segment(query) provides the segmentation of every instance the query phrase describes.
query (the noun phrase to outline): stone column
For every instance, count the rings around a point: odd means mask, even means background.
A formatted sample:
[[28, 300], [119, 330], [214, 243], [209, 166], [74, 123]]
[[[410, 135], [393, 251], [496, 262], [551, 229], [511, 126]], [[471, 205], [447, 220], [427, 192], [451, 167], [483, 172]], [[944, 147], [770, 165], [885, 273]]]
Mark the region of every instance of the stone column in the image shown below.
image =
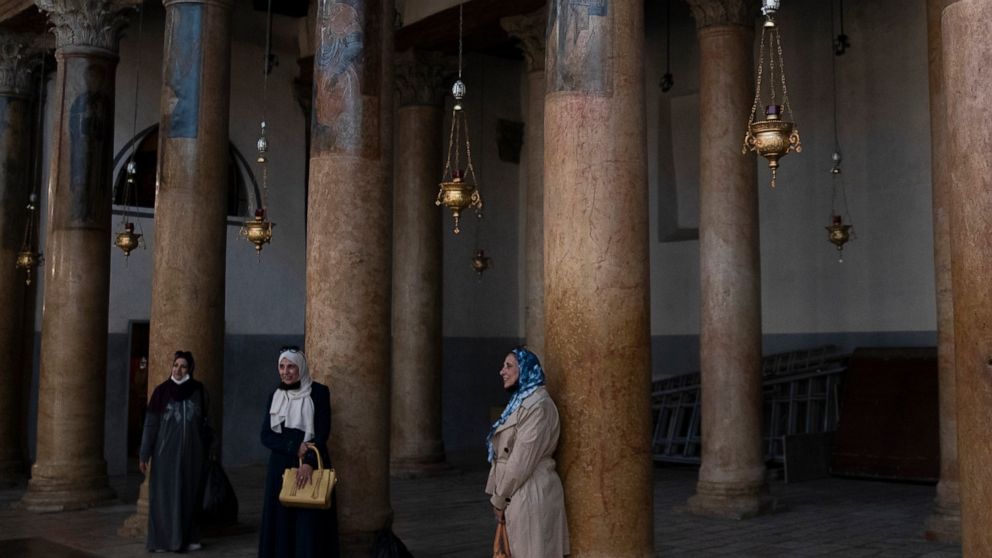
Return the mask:
[[592, 2], [581, 0], [555, 0], [549, 4], [546, 62], [544, 207], [546, 335], [546, 367], [550, 391], [562, 416], [557, 468], [563, 480], [573, 557], [644, 557], [653, 555], [652, 468], [650, 452], [650, 363], [647, 175], [643, 57], [643, 3], [634, 1]]
[[442, 436], [441, 359], [441, 265], [442, 259], [441, 212], [431, 203], [437, 192], [443, 158], [442, 137], [443, 63], [439, 54], [426, 55], [409, 52], [396, 63], [397, 120], [396, 139], [398, 147], [394, 185], [393, 259], [392, 310], [392, 388], [391, 471], [394, 476], [411, 477], [438, 472], [446, 468]]
[[992, 0], [960, 0], [949, 5], [942, 14], [942, 49], [943, 89], [946, 109], [947, 164], [951, 177], [948, 185], [950, 204], [953, 310], [954, 322], [959, 478], [960, 487], [962, 552], [964, 556], [992, 556], [992, 480], [992, 438], [988, 435], [992, 429], [992, 330], [992, 292], [987, 285], [992, 272], [992, 248], [986, 240], [992, 236], [992, 177], [989, 173], [988, 152], [992, 147], [992, 97], [988, 93], [987, 65], [992, 56]]
[[108, 485], [104, 449], [104, 401], [105, 397], [111, 233], [111, 178], [113, 150], [115, 80], [119, 34], [126, 19], [122, 10], [135, 4], [134, 0], [36, 0], [36, 4], [47, 12], [56, 36], [57, 73], [54, 102], [55, 110], [48, 202], [48, 215], [41, 351], [36, 460], [23, 505], [31, 511], [57, 511], [82, 508], [110, 500], [114, 494]]
[[308, 216], [307, 266], [306, 347], [315, 380], [329, 384], [332, 404], [331, 456], [343, 482], [336, 488], [343, 556], [368, 556], [375, 531], [383, 528], [392, 516], [389, 493], [391, 242], [392, 226], [393, 0], [375, 0], [354, 4], [342, 1], [320, 0], [318, 4]]
[[748, 0], [688, 0], [697, 25], [700, 59], [700, 179], [701, 359], [702, 461], [695, 495], [689, 499], [689, 509], [695, 514], [741, 519], [759, 514], [766, 505], [765, 472], [762, 448], [761, 345], [759, 227], [756, 163], [753, 155], [741, 156], [740, 147], [754, 94], [752, 83], [755, 3]]
[[13, 266], [24, 238], [26, 222], [26, 207], [34, 185], [32, 181], [34, 125], [34, 98], [37, 87], [28, 63], [29, 37], [0, 31], [0, 239], [0, 355], [6, 355], [0, 362], [0, 487], [12, 486], [25, 477], [26, 466], [20, 440], [26, 426], [22, 403], [23, 391], [29, 376], [22, 367], [21, 348], [26, 332], [23, 327], [25, 301], [36, 291], [25, 283], [25, 272]]
[[932, 513], [926, 522], [926, 538], [946, 542], [960, 542], [960, 498], [957, 450], [957, 415], [955, 386], [954, 319], [951, 283], [951, 262], [949, 204], [951, 177], [947, 161], [949, 154], [941, 53], [941, 13], [950, 0], [927, 0], [931, 131], [934, 250], [938, 343], [941, 471]]
[[531, 14], [504, 18], [500, 22], [508, 33], [519, 41], [526, 60], [528, 85], [527, 114], [524, 143], [526, 151], [525, 237], [525, 337], [527, 346], [541, 358], [545, 356], [544, 261], [544, 215], [543, 211], [544, 189], [544, 140], [545, 52], [547, 17], [547, 9], [545, 8]]
[[[233, 0], [164, 0], [166, 14], [157, 175], [158, 183], [155, 206], [155, 235], [150, 332], [148, 395], [169, 376], [175, 350], [191, 350], [195, 360], [194, 376], [204, 384], [210, 397], [209, 416], [219, 450], [223, 427], [223, 400], [227, 190], [231, 34], [230, 23]], [[147, 479], [140, 491], [137, 513], [126, 521], [122, 534], [142, 535], [147, 527]]]

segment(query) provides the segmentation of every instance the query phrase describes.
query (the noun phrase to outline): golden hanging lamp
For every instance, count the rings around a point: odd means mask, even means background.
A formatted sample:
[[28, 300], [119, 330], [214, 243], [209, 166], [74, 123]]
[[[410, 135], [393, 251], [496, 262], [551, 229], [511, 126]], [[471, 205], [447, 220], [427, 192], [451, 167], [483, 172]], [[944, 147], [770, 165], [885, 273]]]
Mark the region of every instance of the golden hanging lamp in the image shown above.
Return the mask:
[[825, 227], [829, 235], [828, 240], [835, 245], [839, 253], [839, 261], [843, 263], [843, 255], [842, 253], [844, 245], [851, 239], [852, 231], [852, 225], [842, 223], [843, 219], [841, 215], [833, 215], [831, 225]]
[[274, 224], [267, 217], [267, 167], [269, 146], [266, 135], [267, 125], [266, 118], [268, 78], [272, 68], [271, 39], [272, 11], [272, 0], [269, 0], [267, 10], [266, 41], [263, 64], [262, 118], [260, 124], [260, 135], [256, 143], [257, 156], [255, 161], [261, 166], [262, 176], [262, 190], [260, 198], [256, 195], [257, 206], [254, 211], [252, 219], [247, 219], [243, 224], [239, 234], [254, 246], [260, 260], [263, 246], [271, 242]]
[[471, 261], [472, 269], [480, 276], [491, 267], [491, 258], [485, 255], [485, 250], [477, 248]]
[[136, 233], [134, 223], [128, 222], [124, 224], [124, 230], [120, 232], [115, 236], [114, 245], [123, 251], [126, 259], [128, 258], [131, 252], [138, 247], [143, 245], [142, 237], [142, 233]]
[[126, 168], [127, 175], [125, 183], [124, 202], [124, 209], [121, 222], [122, 230], [115, 235], [114, 245], [124, 253], [126, 261], [132, 251], [139, 247], [144, 247], [143, 235], [139, 232], [135, 232], [135, 224], [128, 219], [128, 204], [131, 192], [133, 191], [137, 166], [133, 159], [129, 161]]
[[[462, 102], [467, 90], [461, 78], [462, 70], [462, 35], [463, 25], [462, 4], [459, 4], [459, 25], [458, 78], [452, 86], [453, 104], [447, 157], [439, 190], [434, 205], [447, 207], [451, 212], [454, 221], [453, 234], [460, 234], [460, 220], [462, 211], [470, 207], [475, 209], [477, 217], [481, 218], [483, 205], [471, 157], [471, 148], [467, 121], [465, 117]], [[464, 145], [466, 157], [466, 165], [463, 170], [460, 164], [462, 127], [464, 130]], [[454, 152], [454, 165], [452, 165], [452, 156]]]
[[34, 236], [34, 232], [36, 225], [37, 195], [32, 192], [29, 197], [29, 201], [26, 207], [27, 211], [27, 217], [24, 238], [20, 249], [17, 254], [16, 263], [17, 268], [25, 271], [25, 284], [29, 286], [32, 282], [32, 274], [34, 269], [44, 262], [44, 257], [35, 247], [36, 240]]
[[[742, 154], [753, 151], [766, 158], [771, 172], [771, 187], [775, 189], [779, 159], [791, 152], [801, 152], [802, 148], [798, 129], [792, 119], [792, 111], [788, 96], [780, 35], [773, 17], [779, 6], [779, 0], [763, 0], [762, 12], [766, 17], [761, 36], [755, 95], [742, 148]], [[767, 53], [769, 65], [769, 103], [764, 106], [764, 119], [755, 121], [758, 106], [762, 102], [761, 93], [766, 53], [766, 35], [768, 46]], [[780, 91], [776, 91], [776, 68], [780, 75]], [[780, 93], [781, 105], [777, 100]]]

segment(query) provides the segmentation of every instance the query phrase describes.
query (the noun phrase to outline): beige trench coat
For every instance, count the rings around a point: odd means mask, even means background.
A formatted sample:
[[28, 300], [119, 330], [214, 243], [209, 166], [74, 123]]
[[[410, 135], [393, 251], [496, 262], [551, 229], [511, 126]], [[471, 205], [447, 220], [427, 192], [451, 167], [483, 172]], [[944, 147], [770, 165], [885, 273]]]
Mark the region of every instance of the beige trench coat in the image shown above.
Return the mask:
[[512, 558], [556, 558], [569, 554], [568, 530], [563, 498], [563, 488], [555, 469], [555, 462], [552, 456], [559, 438], [559, 416], [555, 405], [543, 386], [525, 398], [521, 404], [495, 432], [493, 442], [496, 458], [492, 464], [485, 492], [491, 495], [490, 501], [495, 508], [505, 510], [506, 526]]

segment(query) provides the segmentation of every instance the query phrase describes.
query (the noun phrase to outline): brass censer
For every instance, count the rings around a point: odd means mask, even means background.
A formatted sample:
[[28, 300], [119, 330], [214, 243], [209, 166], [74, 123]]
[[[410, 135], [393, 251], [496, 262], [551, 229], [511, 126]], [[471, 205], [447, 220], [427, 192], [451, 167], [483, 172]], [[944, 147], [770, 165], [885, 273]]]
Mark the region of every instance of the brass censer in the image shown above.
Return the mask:
[[127, 221], [124, 225], [124, 230], [115, 236], [114, 245], [124, 252], [125, 258], [129, 257], [130, 253], [135, 249], [139, 247], [142, 243], [141, 239], [143, 235], [140, 233], [136, 233], [134, 223]]
[[491, 266], [491, 258], [485, 255], [485, 250], [481, 249], [477, 249], [471, 261], [472, 269], [480, 276]]
[[843, 255], [842, 253], [844, 245], [851, 239], [851, 233], [852, 225], [844, 224], [841, 215], [832, 215], [832, 225], [825, 227], [829, 235], [829, 241], [836, 246], [839, 253], [839, 261], [843, 263]]
[[[792, 111], [788, 97], [780, 35], [773, 17], [778, 7], [778, 1], [764, 0], [762, 11], [766, 17], [761, 36], [755, 95], [742, 148], [742, 154], [753, 151], [766, 158], [771, 172], [771, 187], [775, 189], [779, 159], [791, 152], [801, 152], [802, 148], [798, 129], [792, 119]], [[769, 60], [769, 104], [765, 105], [763, 120], [756, 121], [755, 116], [761, 100], [762, 79], [765, 63], [766, 52]], [[775, 75], [776, 67], [781, 78], [780, 91], [776, 91]], [[776, 100], [781, 94], [781, 104]], [[766, 35], [768, 47], [766, 51]]]
[[245, 221], [240, 232], [243, 237], [255, 246], [256, 251], [260, 253], [264, 245], [270, 243], [273, 233], [274, 224], [266, 219], [266, 212], [264, 208], [255, 209], [254, 218]]
[[[467, 122], [464, 116], [462, 101], [465, 93], [465, 84], [459, 78], [451, 88], [455, 100], [452, 112], [449, 146], [443, 177], [435, 202], [437, 206], [444, 206], [450, 210], [454, 221], [453, 234], [460, 234], [460, 219], [462, 211], [470, 207], [475, 209], [477, 217], [481, 218], [483, 205], [471, 158], [471, 148]], [[460, 142], [463, 127], [465, 138], [466, 167], [464, 171], [460, 168]], [[454, 166], [452, 166], [452, 156], [454, 152]]]
[[33, 192], [29, 196], [29, 201], [26, 207], [27, 211], [27, 219], [24, 237], [21, 247], [17, 254], [16, 263], [17, 268], [26, 271], [25, 284], [29, 286], [32, 282], [32, 271], [44, 261], [43, 255], [37, 251], [35, 246], [36, 242], [34, 231], [36, 226], [35, 219], [35, 215], [37, 208], [37, 195]]

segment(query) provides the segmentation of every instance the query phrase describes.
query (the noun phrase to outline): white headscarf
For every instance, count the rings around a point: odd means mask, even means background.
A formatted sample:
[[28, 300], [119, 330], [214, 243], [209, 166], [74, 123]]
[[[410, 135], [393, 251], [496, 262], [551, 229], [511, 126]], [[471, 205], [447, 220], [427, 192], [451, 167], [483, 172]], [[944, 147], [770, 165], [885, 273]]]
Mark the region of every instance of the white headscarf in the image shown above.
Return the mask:
[[300, 388], [293, 390], [277, 389], [273, 396], [269, 412], [270, 416], [270, 426], [273, 431], [278, 433], [282, 432], [282, 424], [289, 428], [299, 429], [305, 432], [304, 441], [311, 441], [314, 437], [314, 405], [310, 396], [312, 381], [304, 354], [299, 351], [289, 350], [281, 353], [277, 362], [286, 359], [299, 367], [299, 374]]

